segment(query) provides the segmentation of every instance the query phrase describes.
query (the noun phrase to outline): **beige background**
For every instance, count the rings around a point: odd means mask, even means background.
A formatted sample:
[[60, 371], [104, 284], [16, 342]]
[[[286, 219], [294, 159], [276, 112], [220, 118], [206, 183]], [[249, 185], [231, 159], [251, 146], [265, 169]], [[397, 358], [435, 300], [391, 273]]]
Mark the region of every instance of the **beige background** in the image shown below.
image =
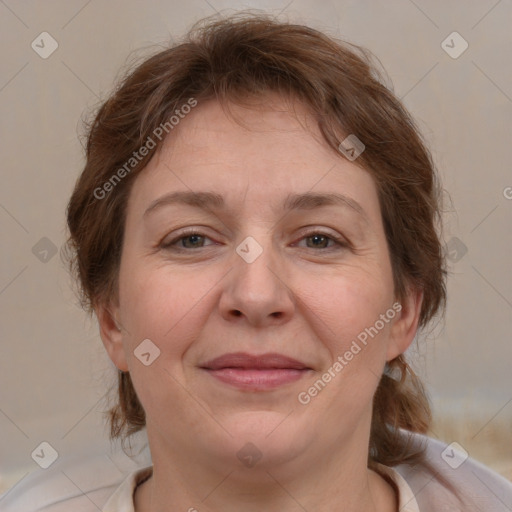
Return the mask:
[[[366, 46], [379, 57], [398, 94], [415, 116], [430, 144], [452, 202], [447, 204], [445, 240], [453, 250], [456, 236], [468, 250], [465, 255], [450, 263], [449, 304], [445, 324], [438, 326], [422, 344], [415, 363], [427, 381], [438, 419], [433, 433], [448, 442], [456, 440], [471, 454], [512, 478], [512, 454], [512, 275], [510, 271], [512, 200], [510, 157], [512, 96], [510, 60], [512, 7], [510, 0], [452, 1], [395, 0], [391, 1], [301, 0], [236, 2], [227, 0], [150, 1], [22, 1], [0, 0], [1, 66], [0, 84], [1, 150], [0, 228], [3, 239], [0, 272], [1, 343], [0, 374], [0, 493], [38, 468], [29, 454], [43, 441], [47, 441], [62, 455], [108, 451], [101, 415], [103, 394], [112, 381], [112, 366], [106, 359], [95, 325], [79, 310], [59, 254], [42, 253], [53, 245], [59, 250], [65, 238], [65, 206], [84, 159], [76, 133], [81, 116], [106, 96], [131, 51], [179, 37], [195, 20], [225, 9], [261, 8]], [[455, 30], [470, 44], [467, 50], [455, 60], [446, 53], [440, 44]], [[44, 60], [30, 46], [42, 31], [50, 33], [60, 46]]]

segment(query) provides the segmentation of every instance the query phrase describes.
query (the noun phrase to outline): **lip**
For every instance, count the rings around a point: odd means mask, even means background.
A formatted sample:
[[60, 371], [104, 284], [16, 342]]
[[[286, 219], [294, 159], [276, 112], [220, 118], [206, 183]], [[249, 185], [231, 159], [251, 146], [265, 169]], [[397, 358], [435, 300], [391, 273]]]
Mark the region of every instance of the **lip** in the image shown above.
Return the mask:
[[290, 357], [275, 353], [270, 353], [259, 355], [252, 355], [244, 353], [232, 353], [220, 356], [203, 364], [201, 368], [222, 382], [244, 390], [261, 391], [274, 389], [281, 386], [299, 380], [312, 369], [305, 364]]
[[253, 369], [257, 370], [272, 369], [296, 369], [294, 370], [310, 369], [306, 364], [293, 358], [276, 353], [268, 353], [260, 355], [255, 355], [240, 352], [236, 353], [231, 353], [222, 355], [203, 364], [201, 367], [210, 370], [218, 370], [226, 368]]

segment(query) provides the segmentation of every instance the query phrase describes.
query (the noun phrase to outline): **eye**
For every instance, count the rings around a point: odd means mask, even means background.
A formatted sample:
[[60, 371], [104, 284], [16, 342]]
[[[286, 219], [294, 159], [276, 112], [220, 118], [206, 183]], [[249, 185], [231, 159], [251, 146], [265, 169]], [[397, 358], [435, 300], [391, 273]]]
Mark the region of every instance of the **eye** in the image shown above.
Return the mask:
[[[172, 250], [172, 249], [176, 250], [197, 249], [205, 247], [204, 242], [206, 240], [212, 240], [198, 231], [191, 230], [186, 232], [183, 232], [177, 237], [168, 242], [162, 242], [161, 248], [166, 249]], [[212, 245], [211, 243], [206, 245]]]
[[319, 249], [328, 249], [337, 248], [348, 247], [348, 244], [345, 240], [338, 236], [334, 236], [333, 234], [320, 231], [315, 231], [306, 234], [302, 237], [300, 241], [306, 240], [306, 248]]
[[[215, 242], [209, 244], [205, 244], [205, 240], [213, 241], [209, 237], [196, 230], [193, 229], [182, 233], [168, 242], [163, 242], [159, 245], [162, 249], [180, 251], [186, 251], [192, 249], [200, 249], [211, 245], [215, 245]], [[348, 247], [349, 243], [344, 239], [331, 233], [319, 231], [313, 231], [304, 235], [295, 245], [299, 245], [299, 242], [306, 241], [306, 249], [334, 250]]]

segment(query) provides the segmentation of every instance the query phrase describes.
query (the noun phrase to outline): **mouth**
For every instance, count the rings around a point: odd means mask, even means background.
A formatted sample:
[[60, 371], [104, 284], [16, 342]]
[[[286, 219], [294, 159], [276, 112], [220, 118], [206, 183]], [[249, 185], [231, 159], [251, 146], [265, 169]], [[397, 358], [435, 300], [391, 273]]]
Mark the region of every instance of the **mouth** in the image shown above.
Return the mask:
[[253, 355], [242, 353], [234, 353], [221, 356], [201, 365], [200, 368], [204, 370], [219, 381], [237, 388], [250, 391], [259, 391], [270, 390], [299, 380], [312, 369], [304, 363], [295, 359], [280, 354], [272, 353], [260, 355]]

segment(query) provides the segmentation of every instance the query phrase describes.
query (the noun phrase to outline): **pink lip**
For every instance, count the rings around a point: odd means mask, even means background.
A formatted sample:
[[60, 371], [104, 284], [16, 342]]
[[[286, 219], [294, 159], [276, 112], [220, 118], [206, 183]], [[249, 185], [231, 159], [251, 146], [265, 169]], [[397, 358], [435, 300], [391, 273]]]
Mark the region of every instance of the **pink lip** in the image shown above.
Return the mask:
[[223, 382], [245, 390], [269, 390], [300, 379], [311, 368], [299, 361], [289, 357], [274, 353], [265, 354], [257, 356], [243, 353], [232, 353], [223, 355], [208, 362], [201, 366], [217, 379]]

